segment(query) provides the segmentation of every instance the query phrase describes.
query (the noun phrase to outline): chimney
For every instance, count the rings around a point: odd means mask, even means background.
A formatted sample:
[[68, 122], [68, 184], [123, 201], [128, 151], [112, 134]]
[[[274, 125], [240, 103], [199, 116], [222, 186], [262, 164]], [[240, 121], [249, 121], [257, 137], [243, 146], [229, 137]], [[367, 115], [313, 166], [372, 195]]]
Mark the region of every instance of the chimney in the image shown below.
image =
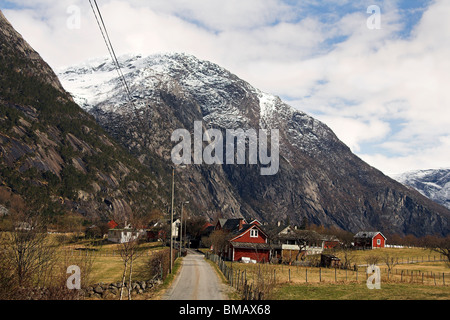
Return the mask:
[[244, 221], [245, 220], [241, 218], [240, 220], [239, 218], [239, 229], [240, 231], [243, 227]]

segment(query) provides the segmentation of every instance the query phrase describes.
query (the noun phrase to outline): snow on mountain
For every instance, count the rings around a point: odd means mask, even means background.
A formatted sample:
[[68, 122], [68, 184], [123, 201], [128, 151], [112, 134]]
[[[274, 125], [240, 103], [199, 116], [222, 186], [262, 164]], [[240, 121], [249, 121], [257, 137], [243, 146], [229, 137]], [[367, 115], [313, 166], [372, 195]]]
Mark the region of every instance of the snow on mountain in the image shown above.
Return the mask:
[[[120, 56], [118, 60], [131, 91], [135, 102], [134, 107], [138, 109], [151, 107], [152, 102], [159, 102], [159, 87], [162, 83], [166, 85], [180, 85], [185, 93], [191, 94], [201, 107], [204, 121], [208, 127], [216, 127], [230, 129], [240, 128], [245, 129], [259, 127], [265, 129], [286, 127], [289, 143], [311, 153], [319, 150], [318, 145], [324, 136], [337, 140], [327, 126], [306, 114], [297, 110], [282, 102], [279, 97], [263, 92], [235, 76], [225, 69], [208, 61], [202, 61], [191, 55], [175, 53], [147, 55], [128, 55]], [[91, 59], [80, 65], [63, 69], [59, 73], [60, 80], [67, 91], [73, 95], [75, 101], [88, 112], [95, 107], [107, 112], [127, 113], [132, 109], [128, 101], [125, 90], [118, 74], [110, 58]], [[253, 100], [258, 99], [251, 110], [247, 109], [247, 99]], [[291, 152], [286, 148], [286, 154]], [[253, 109], [256, 104], [259, 108]]]
[[394, 176], [393, 178], [405, 185], [412, 187], [420, 192], [420, 193], [434, 201], [450, 209], [450, 168], [444, 168], [442, 169], [433, 169], [413, 171], [408, 172]]
[[204, 128], [227, 129], [278, 129], [280, 141], [278, 174], [266, 178], [260, 175], [260, 165], [188, 166], [183, 172], [190, 179], [179, 183], [179, 191], [192, 196], [192, 205], [212, 218], [218, 211], [225, 217], [243, 217], [274, 222], [287, 219], [299, 223], [306, 217], [310, 222], [327, 226], [337, 226], [354, 232], [364, 229], [375, 229], [403, 234], [410, 233], [420, 236], [429, 233], [448, 233], [450, 212], [444, 208], [386, 176], [360, 159], [323, 123], [283, 102], [279, 97], [263, 92], [216, 64], [185, 54], [172, 53], [149, 55], [126, 55], [118, 58], [131, 92], [133, 104], [129, 100], [111, 59], [96, 59], [59, 71], [59, 79], [65, 88], [83, 108], [93, 115], [103, 128], [157, 175], [163, 166], [170, 166], [173, 143], [169, 140], [174, 130], [181, 128], [191, 131], [195, 121], [203, 120]]

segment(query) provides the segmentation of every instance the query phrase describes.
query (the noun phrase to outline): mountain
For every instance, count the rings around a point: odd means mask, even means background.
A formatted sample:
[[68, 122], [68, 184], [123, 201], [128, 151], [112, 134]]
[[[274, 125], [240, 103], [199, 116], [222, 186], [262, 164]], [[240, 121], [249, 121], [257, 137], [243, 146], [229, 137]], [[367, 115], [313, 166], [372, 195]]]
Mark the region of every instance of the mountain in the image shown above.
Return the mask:
[[[111, 137], [99, 126], [94, 118], [78, 106], [64, 89], [55, 73], [15, 30], [0, 11], [0, 204], [3, 214], [7, 214], [11, 211], [22, 212], [37, 212], [52, 217], [63, 215], [70, 212], [80, 213], [89, 220], [115, 218], [121, 220], [133, 213], [146, 213], [161, 207], [168, 197], [170, 190], [169, 183], [162, 191], [157, 177]], [[166, 169], [168, 178], [170, 171]], [[159, 172], [158, 177], [164, 174]]]
[[214, 128], [223, 131], [231, 129], [280, 130], [280, 161], [278, 174], [264, 176], [260, 174], [261, 164], [252, 165], [208, 164], [189, 164], [185, 170], [176, 170], [176, 202], [190, 200], [189, 210], [209, 216], [256, 218], [265, 222], [287, 221], [299, 224], [305, 217], [310, 222], [327, 226], [337, 226], [349, 231], [378, 230], [388, 233], [423, 235], [436, 233], [448, 235], [450, 211], [388, 177], [359, 159], [326, 125], [308, 115], [289, 106], [278, 97], [262, 92], [218, 65], [186, 54], [171, 53], [147, 56], [129, 55], [120, 57], [119, 61], [133, 97], [133, 103], [128, 102], [126, 93], [111, 61], [107, 58], [93, 59], [82, 64], [66, 68], [58, 73], [60, 80], [78, 104], [95, 117], [102, 127], [149, 168], [153, 168], [156, 155], [166, 166], [171, 166], [171, 150], [176, 144], [170, 140], [174, 130], [182, 128], [194, 133], [194, 121], [203, 121], [203, 130]]
[[409, 186], [415, 189], [425, 196], [438, 203], [450, 209], [450, 168], [445, 168], [441, 169], [435, 169], [411, 171], [393, 177], [406, 186]]

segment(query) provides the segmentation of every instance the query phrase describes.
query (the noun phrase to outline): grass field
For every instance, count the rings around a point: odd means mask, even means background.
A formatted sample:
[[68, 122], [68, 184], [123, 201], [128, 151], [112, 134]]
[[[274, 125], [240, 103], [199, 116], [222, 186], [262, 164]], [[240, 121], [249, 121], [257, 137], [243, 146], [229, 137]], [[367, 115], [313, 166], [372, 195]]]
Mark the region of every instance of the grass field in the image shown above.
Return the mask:
[[[124, 264], [119, 254], [120, 245], [106, 242], [97, 242], [94, 246], [92, 241], [81, 241], [74, 244], [62, 245], [58, 247], [58, 253], [62, 261], [67, 260], [66, 264], [83, 264], [88, 260], [92, 262], [92, 268], [89, 277], [89, 283], [93, 284], [102, 282], [107, 283], [117, 282], [121, 280], [124, 267]], [[139, 246], [139, 257], [135, 260], [133, 280], [147, 280], [140, 277], [140, 269], [145, 263], [147, 259], [152, 253], [162, 249], [161, 243], [156, 242], [152, 243], [144, 243]]]
[[317, 284], [299, 285], [283, 284], [276, 288], [273, 294], [273, 299], [278, 300], [450, 300], [450, 287], [421, 285], [420, 284], [400, 283], [382, 283], [380, 290], [374, 289], [370, 291], [365, 284], [359, 283], [335, 284], [327, 283]]
[[[404, 249], [390, 248], [383, 249], [351, 252], [354, 264], [359, 265], [356, 270], [352, 270], [271, 264], [248, 264], [227, 262], [227, 266], [233, 269], [233, 283], [246, 279], [249, 284], [261, 285], [263, 283], [272, 287], [270, 295], [272, 299], [292, 300], [315, 299], [325, 300], [348, 299], [352, 300], [381, 299], [405, 300], [426, 299], [443, 299], [450, 300], [450, 269], [448, 263], [439, 260], [439, 255], [420, 248], [408, 248]], [[368, 290], [366, 283], [368, 276], [365, 264], [375, 256], [379, 258], [378, 264], [381, 275], [381, 290]], [[399, 259], [399, 263], [389, 273], [382, 259], [387, 255], [393, 256]], [[339, 251], [332, 254], [339, 256]]]
[[[264, 282], [272, 286], [269, 298], [283, 300], [390, 300], [450, 300], [450, 268], [448, 263], [440, 261], [441, 257], [437, 254], [428, 250], [417, 248], [385, 248], [383, 249], [350, 252], [352, 264], [358, 266], [355, 270], [310, 267], [291, 265], [227, 263], [228, 267], [232, 268], [233, 282], [238, 282], [245, 278], [250, 283]], [[121, 280], [124, 265], [119, 253], [120, 245], [102, 241], [79, 240], [75, 242], [63, 241], [55, 237], [54, 244], [62, 267], [92, 263], [88, 284], [117, 282]], [[140, 277], [139, 270], [145, 263], [148, 257], [163, 248], [160, 243], [142, 243], [139, 248], [140, 256], [135, 262], [133, 274], [133, 280], [147, 280]], [[367, 277], [365, 265], [370, 261], [375, 259], [381, 270], [381, 290], [368, 290], [366, 283]], [[395, 257], [399, 262], [389, 274], [383, 261], [387, 255]], [[344, 252], [329, 252], [343, 259]], [[152, 296], [142, 298], [159, 299]], [[173, 276], [168, 276], [169, 283]], [[65, 275], [65, 268], [61, 274]]]

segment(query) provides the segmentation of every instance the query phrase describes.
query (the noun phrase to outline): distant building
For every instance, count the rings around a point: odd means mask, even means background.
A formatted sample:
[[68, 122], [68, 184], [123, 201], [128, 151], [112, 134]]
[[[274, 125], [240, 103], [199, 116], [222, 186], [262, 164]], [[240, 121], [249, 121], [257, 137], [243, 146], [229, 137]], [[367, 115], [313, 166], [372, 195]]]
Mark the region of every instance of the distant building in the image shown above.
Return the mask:
[[0, 216], [5, 216], [9, 214], [9, 210], [5, 207], [1, 205], [0, 206]]
[[332, 268], [336, 268], [340, 266], [341, 262], [341, 260], [337, 257], [333, 255], [325, 254], [321, 254], [321, 258], [320, 265], [322, 267]]
[[383, 248], [386, 246], [386, 242], [387, 238], [380, 232], [376, 231], [360, 231], [354, 236], [355, 242], [354, 240], [354, 245], [356, 248], [363, 249], [368, 249]]
[[30, 231], [34, 229], [32, 225], [30, 223], [26, 222], [20, 222], [16, 224], [15, 230], [18, 231]]
[[304, 255], [311, 255], [320, 254], [324, 251], [325, 240], [323, 235], [321, 235], [314, 231], [310, 230], [300, 230], [295, 227], [288, 226], [285, 227], [274, 236], [272, 240], [273, 258], [284, 261], [291, 261], [291, 262], [300, 260]]
[[111, 220], [107, 223], [108, 229], [113, 229], [119, 226], [119, 224], [113, 220]]
[[137, 239], [141, 236], [145, 235], [145, 231], [128, 228], [123, 228], [125, 229], [110, 229], [108, 232], [108, 241], [110, 241], [116, 243], [126, 243]]

